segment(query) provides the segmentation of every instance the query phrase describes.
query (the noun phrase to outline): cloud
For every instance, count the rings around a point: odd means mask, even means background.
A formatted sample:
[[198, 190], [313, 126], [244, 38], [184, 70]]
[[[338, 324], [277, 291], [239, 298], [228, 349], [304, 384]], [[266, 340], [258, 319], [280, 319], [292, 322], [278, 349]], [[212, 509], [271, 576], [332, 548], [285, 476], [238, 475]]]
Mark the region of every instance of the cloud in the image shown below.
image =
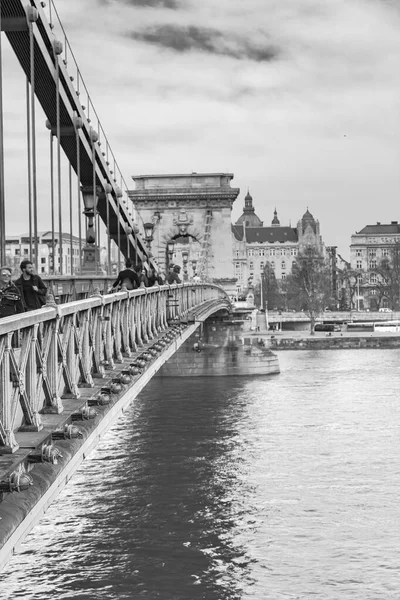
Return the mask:
[[177, 9], [181, 3], [177, 0], [98, 0], [100, 4], [105, 5], [118, 4], [122, 3], [133, 7], [144, 8], [158, 8]]
[[165, 24], [141, 31], [131, 32], [132, 39], [141, 41], [179, 52], [199, 51], [217, 55], [228, 56], [233, 58], [245, 60], [247, 59], [259, 62], [270, 61], [278, 56], [277, 50], [266, 39], [264, 44], [255, 44], [240, 36], [205, 27], [189, 26], [180, 26], [172, 24]]
[[[282, 224], [296, 223], [308, 204], [321, 223], [321, 230], [328, 243], [341, 245], [345, 256], [352, 232], [369, 222], [397, 219], [400, 178], [398, 173], [400, 125], [400, 75], [399, 0], [223, 0], [113, 0], [58, 0], [57, 8], [92, 99], [129, 188], [131, 173], [232, 171], [236, 175], [233, 184], [245, 192], [250, 185], [258, 216], [269, 223], [276, 203]], [[4, 42], [4, 87], [6, 112], [6, 166], [10, 197], [15, 197], [14, 181], [20, 181], [21, 161], [25, 161], [24, 150], [18, 163], [16, 136], [23, 148], [25, 135], [20, 121], [23, 117], [25, 80], [18, 64], [8, 64], [7, 46]], [[37, 127], [47, 153], [48, 136], [43, 117], [38, 115]], [[243, 201], [239, 198], [234, 207], [234, 219], [240, 215]], [[13, 203], [8, 203], [8, 211], [21, 218]], [[20, 77], [18, 94], [10, 80]], [[63, 40], [56, 23], [54, 34]], [[68, 69], [75, 75], [69, 58]]]

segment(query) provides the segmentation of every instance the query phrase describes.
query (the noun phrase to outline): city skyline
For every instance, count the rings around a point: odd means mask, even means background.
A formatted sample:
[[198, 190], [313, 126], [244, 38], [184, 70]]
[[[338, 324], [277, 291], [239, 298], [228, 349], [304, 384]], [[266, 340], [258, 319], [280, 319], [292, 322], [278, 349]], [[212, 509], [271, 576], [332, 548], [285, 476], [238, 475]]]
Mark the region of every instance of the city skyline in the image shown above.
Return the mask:
[[[129, 188], [134, 189], [131, 174], [210, 172], [233, 172], [232, 186], [242, 189], [233, 209], [232, 223], [241, 215], [247, 189], [252, 195], [256, 212], [266, 225], [270, 223], [276, 206], [281, 224], [294, 226], [308, 208], [321, 225], [321, 234], [326, 245], [337, 245], [344, 256], [349, 257], [350, 236], [365, 225], [398, 220], [397, 202], [400, 192], [399, 110], [400, 76], [398, 71], [400, 10], [393, 1], [351, 0], [321, 4], [315, 0], [289, 0], [282, 4], [273, 0], [253, 0], [247, 3], [205, 0], [200, 4], [186, 0], [133, 0], [129, 1], [57, 0], [56, 7], [95, 106]], [[7, 221], [10, 235], [27, 228], [21, 221], [21, 208], [12, 199], [27, 196], [21, 170], [26, 133], [24, 128], [25, 80], [5, 38], [3, 42]], [[38, 115], [38, 176], [40, 229], [48, 227], [48, 135], [42, 117]]]

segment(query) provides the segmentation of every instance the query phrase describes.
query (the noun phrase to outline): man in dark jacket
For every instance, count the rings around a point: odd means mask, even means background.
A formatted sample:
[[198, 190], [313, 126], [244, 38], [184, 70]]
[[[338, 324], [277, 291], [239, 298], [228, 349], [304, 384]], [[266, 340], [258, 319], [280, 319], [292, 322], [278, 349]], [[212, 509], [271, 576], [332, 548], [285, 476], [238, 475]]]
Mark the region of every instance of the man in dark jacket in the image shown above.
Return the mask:
[[171, 271], [168, 275], [168, 283], [171, 284], [177, 284], [181, 283], [181, 280], [179, 276], [181, 268], [178, 264], [173, 267], [172, 273]]
[[118, 289], [123, 285], [129, 290], [138, 288], [140, 284], [138, 275], [133, 268], [133, 262], [128, 258], [125, 262], [126, 268], [119, 273], [118, 277], [112, 286], [113, 290]]
[[41, 308], [46, 302], [47, 287], [39, 276], [39, 275], [33, 273], [34, 268], [33, 263], [29, 260], [23, 260], [20, 265], [20, 268], [22, 273], [20, 278], [15, 281], [15, 285], [18, 289], [20, 293], [24, 308], [27, 311], [35, 310]]
[[156, 271], [154, 269], [150, 269], [149, 272], [147, 279], [148, 279], [148, 287], [151, 287], [155, 285], [163, 285], [163, 281], [160, 275], [158, 275]]
[[10, 316], [24, 312], [24, 309], [20, 293], [18, 289], [11, 281], [11, 269], [6, 266], [0, 267], [0, 318]]

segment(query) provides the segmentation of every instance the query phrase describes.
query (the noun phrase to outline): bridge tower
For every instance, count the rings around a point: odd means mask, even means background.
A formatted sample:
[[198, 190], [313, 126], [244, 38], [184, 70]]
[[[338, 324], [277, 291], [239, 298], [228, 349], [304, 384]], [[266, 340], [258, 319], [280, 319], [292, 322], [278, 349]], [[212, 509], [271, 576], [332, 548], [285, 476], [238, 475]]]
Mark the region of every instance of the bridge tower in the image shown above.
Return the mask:
[[181, 266], [184, 280], [190, 280], [196, 272], [202, 280], [218, 283], [228, 290], [235, 289], [231, 225], [231, 212], [233, 203], [240, 192], [240, 188], [231, 188], [232, 173], [192, 173], [188, 174], [132, 176], [137, 189], [126, 192], [138, 211], [145, 224], [150, 224], [149, 231], [153, 225], [153, 233], [151, 237], [151, 251], [161, 270], [167, 271], [170, 264], [177, 264]]

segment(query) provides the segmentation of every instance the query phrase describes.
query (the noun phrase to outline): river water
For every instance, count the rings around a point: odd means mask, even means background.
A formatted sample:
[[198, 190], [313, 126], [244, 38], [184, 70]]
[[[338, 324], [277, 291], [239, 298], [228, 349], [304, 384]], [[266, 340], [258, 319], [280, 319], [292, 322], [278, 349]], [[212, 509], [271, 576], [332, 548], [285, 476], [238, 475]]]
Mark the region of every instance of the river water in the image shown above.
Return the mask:
[[252, 378], [157, 379], [152, 381], [89, 457], [1, 574], [0, 599], [67, 599], [258, 600], [302, 599], [333, 600], [381, 600], [400, 599], [400, 350], [336, 350], [279, 352], [281, 375]]

